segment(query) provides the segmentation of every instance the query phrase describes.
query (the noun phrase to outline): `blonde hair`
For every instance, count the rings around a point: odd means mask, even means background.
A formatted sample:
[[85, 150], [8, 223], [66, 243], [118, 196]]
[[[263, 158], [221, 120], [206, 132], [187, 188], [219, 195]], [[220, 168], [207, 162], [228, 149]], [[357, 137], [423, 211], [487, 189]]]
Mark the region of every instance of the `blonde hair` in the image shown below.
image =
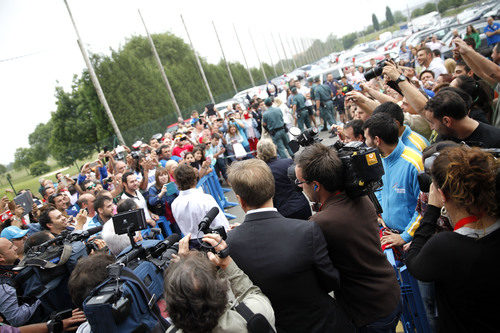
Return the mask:
[[276, 98], [275, 97], [274, 102], [276, 105], [277, 106], [279, 106], [283, 103], [280, 99]]
[[268, 162], [273, 158], [277, 157], [277, 151], [276, 147], [274, 143], [271, 139], [262, 139], [258, 142], [257, 147], [257, 158], [267, 163]]
[[168, 172], [170, 174], [172, 173], [172, 169], [173, 167], [177, 167], [178, 163], [177, 162], [173, 160], [170, 160], [166, 162], [165, 168]]
[[444, 61], [444, 65], [446, 69], [449, 74], [453, 74], [455, 70], [456, 65], [456, 61], [454, 59], [450, 58], [449, 58]]
[[228, 179], [235, 193], [251, 208], [258, 208], [260, 207], [274, 196], [275, 190], [275, 183], [273, 175], [270, 168], [264, 161], [257, 159], [251, 159], [232, 163], [228, 170]]

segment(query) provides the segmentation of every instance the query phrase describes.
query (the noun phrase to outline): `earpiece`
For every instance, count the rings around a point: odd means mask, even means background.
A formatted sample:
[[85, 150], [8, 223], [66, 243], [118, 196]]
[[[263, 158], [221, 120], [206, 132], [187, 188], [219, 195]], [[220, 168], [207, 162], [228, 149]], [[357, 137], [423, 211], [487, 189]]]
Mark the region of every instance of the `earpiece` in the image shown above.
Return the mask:
[[314, 185], [314, 191], [316, 191], [318, 187], [317, 185]]

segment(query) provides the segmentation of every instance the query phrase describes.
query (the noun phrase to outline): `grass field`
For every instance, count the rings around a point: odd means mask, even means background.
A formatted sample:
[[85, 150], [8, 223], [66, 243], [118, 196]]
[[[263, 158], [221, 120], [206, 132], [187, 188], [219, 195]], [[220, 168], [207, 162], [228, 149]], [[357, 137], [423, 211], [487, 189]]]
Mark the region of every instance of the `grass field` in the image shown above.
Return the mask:
[[[39, 183], [39, 178], [47, 178], [56, 181], [55, 174], [60, 171], [64, 174], [68, 174], [71, 176], [78, 174], [78, 168], [74, 164], [68, 167], [60, 167], [55, 160], [49, 159], [46, 163], [52, 168], [49, 172], [40, 176], [33, 176], [28, 174], [27, 170], [23, 169], [17, 170], [12, 170], [8, 172], [11, 176], [12, 183], [16, 191], [24, 189], [29, 189], [33, 194], [38, 195]], [[6, 177], [6, 173], [0, 176], [0, 196], [6, 195], [5, 194], [6, 189], [11, 189]], [[77, 166], [82, 166], [85, 162], [95, 160], [97, 157], [97, 152], [95, 155], [83, 161], [77, 161]], [[13, 199], [14, 195], [8, 192], [7, 195], [10, 199]]]

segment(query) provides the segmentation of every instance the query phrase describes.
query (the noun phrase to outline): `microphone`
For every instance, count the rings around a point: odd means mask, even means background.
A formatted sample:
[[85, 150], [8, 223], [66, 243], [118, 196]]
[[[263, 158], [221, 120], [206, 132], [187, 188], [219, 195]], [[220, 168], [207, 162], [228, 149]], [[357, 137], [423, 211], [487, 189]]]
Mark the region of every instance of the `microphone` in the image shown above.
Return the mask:
[[116, 262], [116, 264], [122, 264], [126, 265], [133, 260], [137, 258], [145, 255], [145, 249], [141, 246], [136, 248], [135, 248], [128, 252], [122, 255]]
[[180, 234], [174, 233], [169, 236], [162, 242], [156, 245], [150, 252], [153, 257], [158, 257], [162, 255], [164, 251], [165, 251], [169, 248], [174, 244], [178, 242], [181, 238]]
[[218, 207], [214, 207], [210, 209], [210, 210], [200, 222], [198, 228], [198, 230], [200, 230], [204, 232], [205, 234], [205, 230], [207, 230], [219, 212], [219, 208]]
[[67, 238], [71, 241], [75, 241], [82, 240], [88, 238], [93, 235], [102, 231], [103, 227], [103, 225], [95, 227], [86, 230], [80, 233], [73, 233]]

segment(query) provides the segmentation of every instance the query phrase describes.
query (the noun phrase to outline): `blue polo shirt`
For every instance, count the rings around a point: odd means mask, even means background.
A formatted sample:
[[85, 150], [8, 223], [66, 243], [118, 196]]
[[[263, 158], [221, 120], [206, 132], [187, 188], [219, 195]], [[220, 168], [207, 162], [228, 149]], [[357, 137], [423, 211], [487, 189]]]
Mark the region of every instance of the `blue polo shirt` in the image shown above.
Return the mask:
[[[500, 34], [495, 34], [495, 35], [488, 37], [487, 35], [487, 40], [488, 46], [490, 46], [495, 44], [498, 42], [500, 42]], [[500, 29], [500, 24], [495, 22], [491, 25], [487, 25], [484, 29], [484, 33], [489, 32], [494, 32], [499, 29]]]

